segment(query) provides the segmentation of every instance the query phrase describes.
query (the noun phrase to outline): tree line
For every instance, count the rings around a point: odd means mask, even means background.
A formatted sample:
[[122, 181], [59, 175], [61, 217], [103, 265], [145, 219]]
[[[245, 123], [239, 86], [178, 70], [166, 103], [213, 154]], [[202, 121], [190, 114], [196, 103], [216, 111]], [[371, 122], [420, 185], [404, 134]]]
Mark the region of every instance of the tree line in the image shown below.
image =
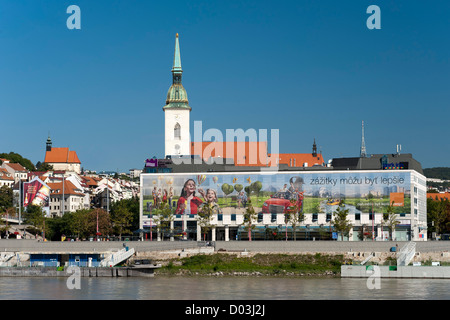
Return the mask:
[[[26, 210], [22, 210], [23, 224], [29, 225], [27, 231], [32, 234], [36, 234], [50, 240], [57, 241], [66, 238], [84, 240], [89, 238], [98, 236], [104, 238], [109, 238], [133, 235], [133, 231], [139, 228], [139, 198], [135, 197], [134, 198], [121, 200], [114, 203], [111, 206], [110, 212], [99, 208], [85, 209], [65, 213], [62, 217], [47, 218], [41, 207], [37, 206], [29, 205]], [[0, 230], [3, 234], [8, 230]], [[5, 213], [10, 212], [5, 209]]]
[[424, 175], [428, 178], [432, 178], [444, 180], [450, 180], [450, 168], [448, 167], [433, 167], [435, 168], [431, 168], [423, 169], [423, 171]]

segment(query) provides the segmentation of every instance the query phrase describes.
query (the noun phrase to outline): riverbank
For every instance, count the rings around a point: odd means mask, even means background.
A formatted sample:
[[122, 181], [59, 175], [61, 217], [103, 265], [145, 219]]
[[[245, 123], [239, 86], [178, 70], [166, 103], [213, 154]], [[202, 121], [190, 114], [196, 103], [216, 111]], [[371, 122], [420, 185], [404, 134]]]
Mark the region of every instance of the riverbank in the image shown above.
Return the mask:
[[340, 276], [340, 266], [345, 262], [344, 255], [334, 255], [317, 253], [313, 254], [265, 254], [259, 253], [249, 256], [243, 256], [239, 254], [224, 253], [193, 255], [188, 257], [178, 258], [174, 258], [164, 261], [157, 261], [162, 264], [161, 268], [155, 271], [155, 275], [174, 276], [289, 276], [304, 277], [302, 276], [319, 277], [336, 277]]
[[[12, 256], [9, 260], [3, 263], [6, 266], [15, 266], [19, 260], [21, 265], [27, 265], [30, 253], [54, 253], [65, 254], [87, 252], [103, 253], [114, 252], [126, 246], [135, 249], [135, 254], [128, 260], [128, 266], [132, 265], [134, 260], [145, 259], [151, 260], [155, 264], [160, 264], [163, 268], [156, 270], [155, 275], [184, 276], [197, 276], [201, 275], [212, 276], [279, 276], [302, 277], [339, 277], [341, 273], [340, 266], [347, 264], [356, 265], [369, 258], [368, 264], [383, 265], [396, 265], [396, 252], [392, 252], [390, 248], [401, 248], [407, 243], [397, 242], [386, 242], [296, 241], [237, 241], [206, 243], [191, 241], [153, 241], [99, 242], [93, 241], [59, 242], [39, 242], [28, 240], [0, 240], [0, 250], [4, 256]], [[416, 242], [416, 252], [412, 262], [419, 262], [425, 266], [437, 261], [443, 266], [450, 265], [449, 241], [444, 241]]]

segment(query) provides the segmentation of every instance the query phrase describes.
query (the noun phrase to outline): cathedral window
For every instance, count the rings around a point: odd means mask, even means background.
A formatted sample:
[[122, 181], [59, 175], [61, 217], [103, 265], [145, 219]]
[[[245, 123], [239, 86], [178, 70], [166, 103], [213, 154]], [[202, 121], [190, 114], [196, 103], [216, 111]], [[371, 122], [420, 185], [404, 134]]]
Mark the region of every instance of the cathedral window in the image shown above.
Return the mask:
[[181, 126], [177, 123], [174, 128], [174, 137], [175, 139], [180, 140], [181, 138]]

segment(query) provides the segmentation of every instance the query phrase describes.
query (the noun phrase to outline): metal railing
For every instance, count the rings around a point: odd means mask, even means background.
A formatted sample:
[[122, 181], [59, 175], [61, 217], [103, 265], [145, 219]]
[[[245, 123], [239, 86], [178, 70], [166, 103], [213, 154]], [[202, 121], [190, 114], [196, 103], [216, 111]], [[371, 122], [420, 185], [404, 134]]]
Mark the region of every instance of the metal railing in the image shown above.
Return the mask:
[[101, 261], [99, 266], [109, 267], [113, 267], [121, 262], [126, 260], [132, 256], [135, 252], [134, 248], [129, 248], [127, 247], [125, 248], [113, 253]]
[[408, 265], [413, 258], [415, 254], [416, 243], [411, 241], [404, 246], [402, 248], [398, 254], [397, 261], [397, 266], [404, 266]]

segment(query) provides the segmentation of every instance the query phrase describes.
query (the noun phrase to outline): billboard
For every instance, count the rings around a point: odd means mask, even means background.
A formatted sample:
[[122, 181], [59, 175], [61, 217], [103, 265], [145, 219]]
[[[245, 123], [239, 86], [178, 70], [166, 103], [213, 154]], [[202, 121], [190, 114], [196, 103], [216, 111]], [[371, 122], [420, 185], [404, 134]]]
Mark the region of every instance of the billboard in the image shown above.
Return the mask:
[[40, 178], [35, 177], [32, 181], [23, 183], [23, 194], [24, 192], [23, 201], [23, 207], [28, 207], [28, 205], [34, 205], [44, 207], [49, 207], [50, 190], [49, 186], [39, 179]]
[[222, 213], [242, 213], [250, 198], [257, 213], [284, 213], [291, 202], [295, 201], [304, 213], [330, 213], [335, 211], [339, 203], [343, 203], [350, 214], [367, 213], [385, 213], [388, 206], [394, 201], [394, 213], [411, 213], [411, 172], [403, 171], [342, 171], [280, 172], [268, 174], [259, 172], [201, 173], [187, 173], [141, 174], [141, 190], [143, 202], [143, 213], [147, 214], [162, 201], [168, 201], [175, 214], [196, 214], [200, 205], [209, 199], [216, 202]]

